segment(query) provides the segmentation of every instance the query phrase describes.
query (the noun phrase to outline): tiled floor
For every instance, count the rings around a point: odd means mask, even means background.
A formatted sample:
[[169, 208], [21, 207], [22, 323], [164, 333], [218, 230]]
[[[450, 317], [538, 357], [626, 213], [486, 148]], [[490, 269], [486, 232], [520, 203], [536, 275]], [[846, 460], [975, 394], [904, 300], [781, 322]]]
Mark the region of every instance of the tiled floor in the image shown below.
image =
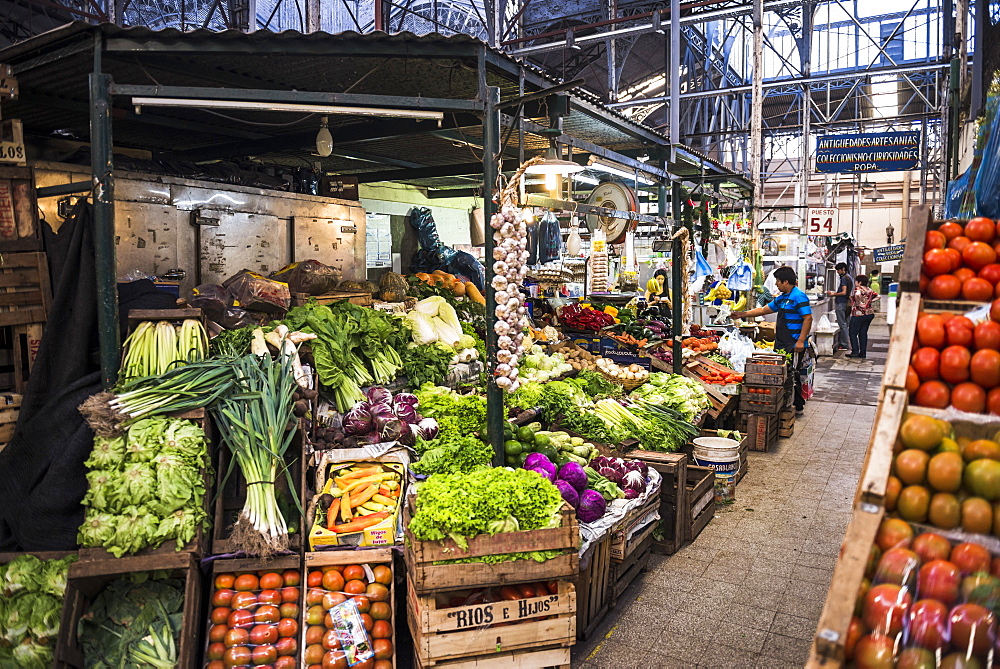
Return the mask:
[[737, 504], [718, 510], [714, 519], [693, 543], [672, 556], [653, 556], [649, 570], [632, 585], [590, 640], [573, 648], [574, 667], [698, 667], [713, 668], [764, 667], [768, 669], [803, 666], [819, 617], [844, 532], [872, 425], [888, 334], [885, 327], [871, 333], [873, 340], [868, 359], [821, 358], [817, 371], [816, 394], [796, 423], [794, 437], [780, 440], [776, 451], [765, 453], [751, 452], [748, 473], [737, 489]]

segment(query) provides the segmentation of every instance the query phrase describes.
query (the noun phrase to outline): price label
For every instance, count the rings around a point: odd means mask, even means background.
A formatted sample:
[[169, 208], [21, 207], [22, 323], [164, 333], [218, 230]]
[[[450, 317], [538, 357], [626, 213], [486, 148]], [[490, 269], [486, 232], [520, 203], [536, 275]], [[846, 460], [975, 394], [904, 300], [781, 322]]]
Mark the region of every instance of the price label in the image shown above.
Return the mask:
[[839, 210], [835, 208], [815, 209], [811, 207], [808, 211], [806, 222], [806, 234], [814, 236], [832, 236], [839, 233]]

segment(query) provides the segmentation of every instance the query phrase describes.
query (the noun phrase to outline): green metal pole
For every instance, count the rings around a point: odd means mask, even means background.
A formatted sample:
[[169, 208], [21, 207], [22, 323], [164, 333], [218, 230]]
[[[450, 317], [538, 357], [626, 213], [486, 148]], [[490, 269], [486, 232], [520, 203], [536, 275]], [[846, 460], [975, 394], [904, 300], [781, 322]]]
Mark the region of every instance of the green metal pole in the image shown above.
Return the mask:
[[[494, 448], [493, 466], [503, 466], [505, 462], [503, 431], [504, 417], [504, 392], [494, 382], [497, 348], [497, 336], [494, 327], [497, 321], [495, 291], [492, 285], [494, 276], [493, 263], [494, 238], [492, 227], [487, 227], [485, 246], [486, 307], [487, 381], [487, 433], [489, 442]], [[484, 148], [483, 161], [484, 189], [484, 218], [488, 225], [498, 208], [492, 196], [498, 177], [498, 161], [500, 149], [500, 115], [499, 111], [500, 93], [499, 87], [486, 87], [486, 94], [483, 127]]]
[[[672, 245], [671, 259], [672, 311], [672, 321], [671, 328], [673, 335], [672, 353], [674, 374], [680, 374], [682, 369], [682, 309], [685, 290], [684, 281], [682, 274], [682, 242], [678, 239], [674, 239]], [[682, 189], [679, 182], [672, 183], [671, 204], [672, 213], [675, 223], [674, 233], [677, 229], [676, 223], [681, 220], [681, 207]]]
[[119, 329], [114, 220], [114, 188], [110, 86], [112, 82], [111, 77], [100, 72], [102, 44], [98, 41], [95, 45], [94, 72], [89, 75], [90, 117], [90, 131], [93, 181], [94, 245], [96, 268], [100, 357], [103, 385], [108, 389], [116, 383], [119, 366]]

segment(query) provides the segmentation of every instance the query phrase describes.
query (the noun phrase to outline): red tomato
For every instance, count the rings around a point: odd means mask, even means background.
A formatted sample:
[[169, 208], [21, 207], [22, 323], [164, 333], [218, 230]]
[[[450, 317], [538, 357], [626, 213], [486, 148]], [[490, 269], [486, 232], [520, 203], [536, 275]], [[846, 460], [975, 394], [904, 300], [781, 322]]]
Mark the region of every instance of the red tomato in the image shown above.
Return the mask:
[[299, 588], [286, 586], [280, 589], [282, 602], [291, 603], [297, 602], [299, 598]]
[[270, 605], [264, 605], [257, 609], [254, 615], [255, 622], [260, 623], [277, 623], [280, 618], [280, 613], [277, 607]]
[[218, 607], [213, 609], [210, 615], [210, 621], [214, 624], [225, 624], [229, 618], [231, 613], [231, 609], [224, 607]]
[[849, 661], [854, 658], [856, 645], [865, 632], [864, 624], [859, 617], [853, 616], [850, 623], [845, 640], [845, 658]]
[[295, 619], [287, 618], [283, 618], [278, 623], [276, 630], [278, 637], [294, 637], [298, 630], [298, 624]]
[[1000, 298], [992, 302], [990, 309], [990, 317], [992, 321], [996, 322], [1000, 322]]
[[379, 638], [381, 639], [375, 639], [373, 643], [373, 647], [375, 654], [375, 659], [380, 660], [387, 660], [391, 658], [393, 654], [393, 645], [390, 639]]
[[956, 409], [971, 413], [984, 413], [987, 399], [986, 391], [980, 386], [974, 383], [966, 382], [957, 385], [952, 389], [951, 396], [951, 403]]
[[920, 383], [919, 377], [912, 366], [908, 366], [906, 378], [906, 387], [907, 393], [911, 395], [915, 393], [919, 387]]
[[308, 587], [319, 587], [322, 585], [323, 573], [319, 571], [313, 571], [308, 573], [307, 579], [307, 583]]
[[[921, 271], [919, 278], [919, 285], [918, 289], [921, 294], [925, 294], [929, 283], [929, 278]], [[1000, 295], [996, 296], [1000, 298]]]
[[977, 217], [972, 219], [965, 225], [964, 232], [966, 236], [975, 241], [986, 242], [992, 242], [997, 234], [997, 227], [991, 219], [983, 217]]
[[926, 532], [915, 538], [912, 543], [912, 549], [925, 563], [935, 560], [948, 560], [952, 547], [950, 541], [941, 535], [930, 532]]
[[977, 273], [971, 269], [966, 267], [960, 267], [953, 270], [951, 274], [957, 278], [963, 283], [968, 279], [977, 276]]
[[987, 404], [986, 408], [987, 412], [993, 415], [1000, 415], [1000, 388], [992, 388], [987, 394]]
[[940, 315], [936, 314], [927, 314], [920, 317], [917, 322], [917, 335], [922, 346], [927, 346], [939, 349], [943, 348], [946, 344], [946, 335], [944, 322]]
[[297, 642], [295, 638], [287, 637], [280, 638], [276, 644], [276, 648], [279, 656], [294, 656], [297, 651]]
[[208, 660], [222, 660], [226, 650], [226, 646], [220, 642], [213, 642], [208, 646], [206, 654]]
[[282, 574], [282, 578], [285, 586], [298, 586], [300, 583], [300, 573], [296, 570], [287, 570]]
[[951, 643], [963, 652], [970, 652], [977, 655], [985, 655], [993, 645], [996, 635], [996, 624], [994, 614], [982, 606], [973, 603], [959, 604], [952, 609], [949, 617], [951, 629]]
[[[341, 650], [330, 650], [325, 653], [322, 659], [322, 669], [347, 669], [348, 666], [345, 652]], [[358, 663], [353, 666], [356, 667], [360, 667], [362, 663]]]
[[252, 609], [257, 605], [257, 596], [252, 592], [241, 591], [234, 595], [231, 605], [233, 609], [241, 610]]
[[934, 560], [920, 567], [917, 583], [917, 592], [921, 598], [933, 599], [938, 600], [949, 606], [958, 600], [962, 575], [958, 568], [954, 563], [944, 560]]
[[304, 654], [304, 660], [307, 665], [317, 665], [321, 663], [325, 652], [322, 646], [318, 644], [314, 644], [307, 647]]
[[980, 545], [969, 542], [964, 542], [955, 546], [952, 550], [950, 557], [950, 561], [964, 573], [972, 574], [982, 571], [988, 572], [991, 564], [991, 557], [989, 551]]
[[323, 635], [322, 644], [323, 648], [327, 650], [336, 650], [341, 648], [337, 634], [335, 630], [331, 629]]
[[912, 602], [912, 598], [907, 590], [898, 585], [892, 584], [881, 584], [872, 587], [865, 596], [862, 618], [868, 628], [875, 632], [895, 636], [902, 631], [903, 620]]
[[931, 249], [924, 254], [923, 261], [923, 270], [929, 277], [933, 277], [948, 273], [952, 270], [952, 261], [949, 255], [942, 249]]
[[945, 348], [940, 355], [940, 376], [943, 380], [953, 384], [961, 383], [969, 379], [969, 367], [971, 360], [971, 355], [967, 347], [957, 345], [953, 345]]
[[947, 344], [969, 347], [974, 340], [974, 323], [969, 319], [963, 316], [957, 316], [948, 320], [945, 326]]
[[299, 612], [299, 604], [288, 602], [284, 602], [279, 606], [279, 611], [282, 618], [286, 618], [297, 619]]
[[939, 378], [940, 357], [940, 353], [936, 348], [926, 347], [922, 347], [915, 352], [911, 359], [911, 364], [918, 375], [921, 381], [935, 380]]
[[235, 590], [245, 592], [257, 590], [259, 589], [259, 582], [256, 576], [249, 574], [243, 574], [236, 578], [234, 585]]
[[281, 588], [284, 584], [283, 580], [280, 574], [272, 572], [269, 572], [260, 577], [260, 588], [267, 590], [276, 590]]
[[962, 256], [960, 251], [956, 249], [952, 248], [946, 248], [944, 251], [948, 256], [951, 261], [951, 272], [961, 268], [962, 262]]
[[937, 276], [930, 280], [926, 291], [927, 295], [933, 299], [946, 300], [956, 299], [961, 293], [962, 289], [962, 281], [954, 275], [945, 273]]
[[229, 648], [246, 644], [250, 638], [250, 634], [246, 629], [238, 628], [233, 628], [226, 632], [223, 642], [226, 647]]
[[282, 600], [280, 592], [277, 590], [269, 589], [267, 590], [262, 590], [257, 596], [258, 603], [263, 604], [279, 605]]
[[1000, 386], [1000, 352], [992, 349], [982, 349], [973, 354], [970, 364], [970, 370], [971, 380], [985, 389], [989, 390]]
[[950, 397], [950, 392], [948, 386], [941, 381], [931, 380], [922, 383], [915, 396], [914, 402], [919, 406], [938, 408], [945, 408], [949, 405]]
[[977, 350], [987, 349], [1000, 350], [1000, 323], [990, 320], [976, 325], [974, 332], [974, 336], [975, 346]]
[[969, 244], [961, 251], [964, 264], [977, 272], [990, 264], [995, 262], [997, 257], [996, 251], [988, 244], [978, 241], [974, 241]]
[[[225, 640], [225, 636], [229, 629], [225, 624], [215, 624], [210, 628], [209, 637], [209, 641], [212, 643], [221, 642]], [[212, 659], [222, 659], [220, 657]]]
[[947, 645], [950, 638], [949, 631], [949, 613], [948, 608], [944, 603], [931, 599], [921, 599], [914, 603], [909, 612], [909, 622], [907, 636], [907, 641], [931, 650], [942, 648]]
[[223, 660], [227, 667], [236, 667], [250, 664], [252, 659], [252, 654], [249, 648], [242, 646], [237, 646], [226, 649]]
[[978, 276], [987, 280], [995, 286], [1000, 280], [1000, 264], [996, 263], [992, 263], [979, 270]]
[[278, 631], [275, 626], [267, 624], [259, 624], [252, 628], [250, 635], [250, 639], [253, 645], [270, 644], [275, 643], [279, 637]]
[[973, 277], [966, 280], [962, 285], [962, 295], [964, 299], [968, 300], [981, 302], [990, 301], [994, 293], [994, 285], [984, 278]]
[[920, 560], [917, 554], [908, 548], [898, 547], [886, 551], [880, 558], [875, 574], [877, 583], [890, 583], [898, 585], [905, 585], [912, 582], [916, 575], [920, 564]]
[[972, 240], [964, 236], [960, 236], [950, 239], [946, 248], [954, 249], [960, 253], [962, 253], [966, 247], [972, 243]]
[[891, 669], [893, 666], [894, 640], [881, 634], [869, 634], [858, 640], [854, 650], [855, 666], [867, 669]]
[[962, 235], [964, 231], [962, 225], [952, 221], [948, 221], [938, 227], [938, 232], [942, 233], [949, 242], [953, 239]]
[[278, 656], [276, 648], [273, 645], [267, 644], [256, 646], [252, 651], [252, 660], [253, 664], [258, 666], [263, 665], [268, 665], [276, 661]]
[[941, 232], [935, 230], [931, 230], [926, 232], [924, 248], [925, 251], [936, 248], [941, 249], [945, 248], [948, 240], [945, 237]]
[[228, 626], [231, 628], [247, 628], [252, 627], [254, 623], [253, 618], [253, 613], [248, 610], [236, 610], [231, 613], [227, 621]]
[[216, 607], [229, 607], [236, 592], [235, 590], [229, 589], [220, 589], [213, 594], [212, 601], [212, 605]]
[[218, 589], [233, 588], [235, 581], [235, 575], [231, 573], [224, 573], [216, 576], [214, 584], [215, 588]]

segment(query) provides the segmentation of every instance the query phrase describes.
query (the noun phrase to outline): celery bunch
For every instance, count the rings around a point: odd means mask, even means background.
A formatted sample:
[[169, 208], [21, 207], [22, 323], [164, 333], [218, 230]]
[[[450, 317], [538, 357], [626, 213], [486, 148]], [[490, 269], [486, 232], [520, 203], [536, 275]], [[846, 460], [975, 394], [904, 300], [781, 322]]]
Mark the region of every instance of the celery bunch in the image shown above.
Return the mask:
[[142, 321], [125, 341], [126, 350], [121, 369], [121, 377], [123, 381], [162, 374], [178, 364], [201, 360], [206, 357], [208, 348], [208, 338], [204, 328], [198, 320], [186, 318], [181, 325], [176, 326], [167, 321]]

